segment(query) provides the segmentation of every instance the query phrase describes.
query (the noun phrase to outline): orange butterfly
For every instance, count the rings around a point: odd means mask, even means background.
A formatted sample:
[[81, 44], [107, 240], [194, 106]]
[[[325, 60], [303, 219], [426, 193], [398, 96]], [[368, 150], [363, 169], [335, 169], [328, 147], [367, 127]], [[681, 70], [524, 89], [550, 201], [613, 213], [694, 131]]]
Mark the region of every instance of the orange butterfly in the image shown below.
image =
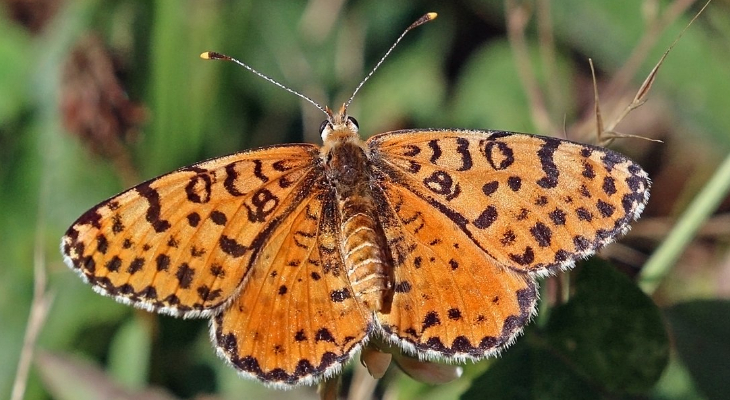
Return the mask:
[[[80, 217], [61, 240], [66, 262], [100, 293], [143, 309], [181, 317], [212, 317], [211, 335], [219, 354], [243, 374], [277, 387], [316, 382], [335, 373], [371, 338], [379, 338], [421, 358], [457, 361], [478, 360], [495, 354], [510, 345], [536, 311], [537, 285], [534, 278], [569, 268], [628, 230], [630, 221], [638, 218], [648, 199], [650, 180], [638, 165], [614, 151], [559, 139], [499, 131], [429, 129], [393, 131], [360, 140], [356, 120], [346, 114], [352, 96], [337, 113], [325, 107], [327, 118], [319, 128], [325, 145], [289, 144], [260, 148], [202, 162], [147, 181], [97, 205]], [[436, 17], [431, 12], [409, 27], [387, 53], [386, 57], [407, 31]], [[204, 53], [204, 58], [234, 60], [217, 53]]]

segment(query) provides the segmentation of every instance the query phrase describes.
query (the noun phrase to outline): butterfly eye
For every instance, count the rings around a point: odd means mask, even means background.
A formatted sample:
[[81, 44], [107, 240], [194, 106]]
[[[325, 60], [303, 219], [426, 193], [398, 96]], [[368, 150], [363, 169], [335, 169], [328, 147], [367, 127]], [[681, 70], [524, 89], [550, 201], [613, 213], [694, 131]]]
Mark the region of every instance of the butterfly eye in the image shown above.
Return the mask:
[[319, 131], [320, 135], [322, 134], [324, 130], [330, 123], [328, 120], [324, 120], [321, 124], [319, 128]]
[[352, 123], [359, 129], [359, 124], [357, 120], [354, 117], [348, 116], [348, 120]]

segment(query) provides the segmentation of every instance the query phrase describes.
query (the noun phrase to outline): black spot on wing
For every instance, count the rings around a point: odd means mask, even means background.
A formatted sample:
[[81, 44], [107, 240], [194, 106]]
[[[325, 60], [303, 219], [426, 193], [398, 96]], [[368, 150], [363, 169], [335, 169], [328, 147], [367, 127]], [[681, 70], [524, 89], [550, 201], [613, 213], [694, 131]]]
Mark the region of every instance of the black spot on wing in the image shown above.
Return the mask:
[[615, 210], [614, 206], [601, 200], [598, 200], [597, 205], [596, 203], [597, 208], [603, 217], [610, 217], [614, 214]]
[[226, 215], [222, 212], [215, 210], [211, 212], [210, 217], [210, 218], [214, 224], [222, 226], [226, 224], [227, 223], [227, 219]]
[[588, 239], [583, 236], [579, 235], [578, 235], [573, 238], [574, 245], [576, 249], [576, 250], [581, 251], [579, 252], [585, 251], [591, 248], [591, 243]]
[[264, 183], [268, 182], [269, 178], [263, 174], [262, 167], [263, 169], [263, 164], [261, 160], [254, 160], [254, 176], [261, 180]]
[[588, 222], [591, 222], [593, 218], [593, 214], [585, 208], [584, 207], [580, 207], [576, 209], [576, 214], [580, 220]]
[[122, 260], [117, 256], [113, 256], [105, 265], [105, 267], [108, 271], [113, 272], [117, 272], [121, 266], [122, 264]]
[[429, 161], [433, 164], [436, 165], [438, 160], [441, 156], [442, 155], [442, 151], [438, 143], [438, 139], [433, 139], [428, 142], [428, 145], [432, 152], [432, 154]]
[[107, 238], [103, 234], [99, 234], [97, 237], [97, 249], [100, 253], [104, 254], [107, 252], [108, 248], [108, 242]]
[[606, 176], [603, 183], [602, 188], [604, 192], [605, 193], [609, 196], [610, 196], [616, 193], [617, 191], [615, 184], [615, 180], [613, 177], [607, 176]]
[[352, 297], [351, 293], [350, 292], [347, 288], [342, 288], [344, 289], [334, 290], [330, 293], [330, 299], [334, 302], [342, 302]]
[[193, 258], [199, 258], [203, 256], [206, 252], [205, 248], [199, 248], [194, 245], [190, 247], [190, 253]]
[[508, 246], [512, 244], [516, 241], [516, 236], [513, 230], [507, 230], [503, 235], [501, 239], [500, 238], [500, 243], [504, 246]]
[[426, 315], [422, 323], [422, 332], [431, 327], [436, 325], [440, 325], [441, 322], [437, 312], [433, 311], [426, 313]]
[[523, 254], [512, 254], [514, 253], [509, 254], [510, 259], [520, 265], [526, 266], [532, 264], [535, 260], [535, 256], [534, 252], [532, 248], [528, 246], [524, 250]]
[[219, 245], [222, 251], [227, 254], [235, 258], [241, 257], [246, 253], [247, 247], [239, 243], [233, 238], [228, 237], [222, 234], [219, 240]]
[[469, 149], [469, 141], [464, 138], [456, 138], [457, 145], [456, 152], [460, 154], [462, 159], [462, 166], [458, 168], [458, 171], [467, 171], [471, 169], [473, 165], [473, 163]]
[[143, 268], [145, 261], [145, 259], [140, 257], [135, 257], [132, 261], [127, 269], [127, 272], [131, 275], [133, 275], [138, 272]]
[[497, 190], [499, 186], [499, 182], [497, 181], [492, 181], [483, 185], [482, 190], [485, 195], [490, 196], [497, 191]]
[[226, 165], [225, 169], [226, 177], [223, 185], [227, 192], [233, 196], [237, 196], [236, 197], [245, 195], [246, 193], [240, 191], [235, 185], [238, 179], [238, 172], [236, 171], [236, 167], [239, 162], [234, 162]]
[[335, 339], [331, 332], [326, 328], [321, 328], [316, 332], [315, 337], [315, 341], [323, 341], [327, 342], [336, 343]]
[[221, 278], [225, 277], [225, 271], [221, 265], [217, 264], [213, 264], [210, 268], [210, 273], [217, 278]]
[[180, 288], [185, 289], [189, 288], [193, 280], [195, 273], [195, 269], [191, 268], [187, 263], [182, 263], [178, 268], [175, 276], [178, 280]]
[[407, 150], [403, 152], [403, 155], [407, 157], [413, 157], [421, 153], [421, 148], [415, 145], [406, 145], [405, 144], [404, 149], [408, 149]]
[[541, 187], [547, 189], [556, 187], [558, 183], [559, 171], [553, 159], [555, 151], [556, 151], [560, 144], [559, 140], [552, 138], [542, 138], [544, 142], [537, 154], [540, 161], [541, 167], [545, 175], [536, 182]]
[[294, 337], [295, 341], [300, 342], [308, 340], [304, 330], [302, 329], [296, 332]]
[[196, 227], [200, 224], [201, 219], [200, 215], [196, 212], [190, 212], [192, 213], [188, 214], [186, 218], [190, 227]]
[[490, 205], [482, 211], [480, 215], [474, 222], [474, 226], [480, 229], [486, 229], [494, 223], [498, 217], [498, 213], [496, 207]]
[[209, 202], [211, 197], [212, 180], [207, 170], [202, 170], [192, 177], [191, 177], [185, 188], [187, 198], [190, 202], [201, 204]]
[[602, 160], [604, 166], [608, 172], [612, 171], [616, 164], [619, 164], [626, 160], [625, 158], [619, 154], [613, 151], [605, 149], [603, 157], [601, 157], [601, 162]]
[[530, 232], [540, 247], [546, 247], [550, 246], [551, 242], [552, 232], [550, 228], [546, 225], [541, 222], [537, 222], [531, 229], [530, 227]]
[[537, 206], [543, 206], [548, 204], [548, 198], [545, 196], [540, 196], [536, 198], [534, 204]]
[[197, 288], [197, 292], [201, 300], [205, 302], [213, 301], [221, 296], [222, 289], [211, 290], [207, 285], [203, 285]]
[[518, 176], [513, 176], [509, 177], [507, 182], [509, 187], [513, 192], [517, 192], [520, 190], [522, 181], [520, 177]]
[[115, 234], [121, 233], [125, 228], [124, 224], [122, 223], [122, 219], [120, 215], [115, 213], [112, 217], [112, 223], [113, 221], [112, 228], [112, 232]]
[[166, 271], [169, 269], [170, 263], [170, 258], [168, 255], [164, 254], [159, 254], [156, 258], [155, 263], [156, 261], [156, 267], [157, 271]]
[[596, 174], [592, 164], [589, 161], [585, 160], [583, 162], [583, 166], [584, 168], [582, 174], [585, 178], [592, 180], [596, 177]]
[[549, 216], [552, 221], [556, 226], [560, 226], [565, 225], [566, 221], [566, 213], [560, 209], [556, 208], [556, 209], [549, 213]]

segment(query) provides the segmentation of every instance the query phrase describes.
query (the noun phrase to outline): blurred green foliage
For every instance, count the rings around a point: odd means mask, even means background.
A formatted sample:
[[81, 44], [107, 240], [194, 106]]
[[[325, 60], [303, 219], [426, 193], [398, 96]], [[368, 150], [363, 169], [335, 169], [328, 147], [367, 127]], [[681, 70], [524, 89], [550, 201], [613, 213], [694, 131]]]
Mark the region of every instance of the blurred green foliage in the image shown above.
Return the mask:
[[[388, 130], [433, 127], [499, 129], [563, 136], [563, 131], [539, 132], [505, 29], [505, 4], [499, 0], [417, 1], [293, 1], [289, 2], [217, 1], [67, 0], [60, 3], [38, 31], [28, 29], [15, 11], [19, 1], [0, 2], [0, 226], [0, 398], [9, 397], [32, 300], [34, 261], [44, 264], [55, 299], [37, 346], [64, 357], [82, 358], [105, 368], [107, 382], [66, 360], [38, 357], [30, 372], [26, 399], [73, 398], [62, 384], [92, 397], [114, 384], [129, 391], [160, 385], [179, 398], [214, 392], [222, 398], [317, 398], [311, 387], [280, 393], [241, 379], [213, 354], [204, 321], [183, 321], [148, 315], [97, 295], [64, 266], [57, 245], [65, 229], [88, 208], [131, 185], [196, 161], [262, 145], [296, 141], [319, 142], [317, 130], [323, 117], [317, 109], [232, 64], [199, 60], [198, 54], [209, 49], [232, 55], [323, 104], [338, 107], [404, 28], [424, 12], [438, 11], [439, 19], [412, 32], [362, 90], [350, 109], [365, 136]], [[547, 301], [540, 309], [547, 314], [500, 360], [466, 366], [465, 378], [439, 388], [414, 382], [396, 372], [382, 380], [375, 394], [399, 393], [402, 398], [478, 398], [486, 384], [492, 397], [519, 398], [647, 397], [663, 399], [728, 397], [730, 386], [726, 358], [703, 356], [728, 353], [729, 342], [712, 332], [727, 332], [727, 301], [681, 304], [695, 298], [728, 298], [730, 285], [718, 281], [713, 259], [728, 259], [724, 246], [703, 246], [701, 255], [682, 259], [653, 298], [660, 306], [670, 306], [668, 323], [662, 326], [656, 306], [633, 285], [596, 266], [596, 275], [576, 277], [576, 294], [569, 302], [551, 310]], [[665, 145], [631, 139], [615, 145], [647, 167], [655, 183], [645, 220], [677, 216], [730, 149], [730, 15], [727, 2], [717, 1], [686, 32], [661, 69], [648, 102], [620, 126], [622, 132], [664, 139]], [[600, 85], [617, 73], [646, 33], [654, 5], [662, 13], [676, 4], [671, 1], [622, 2], [563, 0], [550, 3], [555, 47], [555, 70], [545, 69], [534, 18], [527, 31], [531, 66], [540, 85], [558, 87], [547, 105], [553, 124], [578, 141], [596, 138], [571, 136], [574, 124], [594, 109], [587, 57], [595, 61]], [[143, 105], [147, 118], [130, 140], [120, 141], [126, 159], [92, 152], [88, 141], [63, 129], [60, 104], [64, 94], [64, 67], [80, 40], [96, 34], [113, 54], [116, 71], [130, 101]], [[661, 360], [637, 360], [626, 343], [605, 343], [612, 364], [623, 358], [628, 365], [620, 372], [567, 354], [565, 338], [584, 341], [597, 359], [598, 328], [630, 328], [639, 321], [646, 324], [643, 335], [631, 336], [631, 347], [657, 346], [651, 352], [659, 359], [669, 351], [663, 335], [677, 335], [667, 370]], [[626, 105], [650, 70], [699, 8], [697, 4], [666, 27], [650, 47], [620, 104]], [[643, 256], [658, 246], [670, 225], [660, 232], [638, 234], [627, 241]], [[728, 238], [728, 231], [704, 238], [714, 244]]]

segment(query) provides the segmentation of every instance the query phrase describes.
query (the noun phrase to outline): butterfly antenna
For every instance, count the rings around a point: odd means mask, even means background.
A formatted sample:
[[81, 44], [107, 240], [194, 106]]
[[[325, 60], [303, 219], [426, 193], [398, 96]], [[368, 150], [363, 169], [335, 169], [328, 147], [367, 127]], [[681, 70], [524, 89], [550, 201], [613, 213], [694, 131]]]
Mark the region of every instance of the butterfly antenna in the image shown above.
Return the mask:
[[408, 32], [413, 29], [417, 27], [433, 20], [437, 17], [437, 13], [431, 12], [424, 15], [417, 20], [413, 23], [402, 33], [369, 73], [360, 83], [356, 88], [351, 96], [345, 104], [345, 109], [347, 109], [360, 89], [369, 79], [380, 66], [389, 55]]
[[200, 55], [201, 59], [212, 60], [221, 60], [230, 61], [235, 63], [267, 81], [299, 97], [305, 100], [313, 105], [329, 116], [326, 109], [309, 97], [298, 92], [282, 84], [270, 77], [258, 71], [246, 64], [232, 57], [216, 52], [205, 52]]

